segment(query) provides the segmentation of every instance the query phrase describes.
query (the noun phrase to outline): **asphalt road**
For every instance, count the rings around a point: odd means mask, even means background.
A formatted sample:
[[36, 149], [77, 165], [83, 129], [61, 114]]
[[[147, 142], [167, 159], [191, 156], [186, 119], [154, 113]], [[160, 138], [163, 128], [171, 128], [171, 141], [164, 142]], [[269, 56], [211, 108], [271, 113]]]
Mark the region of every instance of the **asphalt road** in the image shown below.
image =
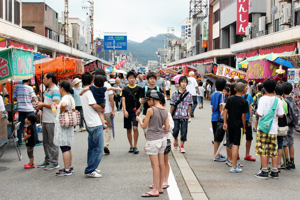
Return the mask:
[[[143, 148], [145, 141], [143, 133], [140, 128], [140, 136], [138, 146], [141, 152], [137, 155], [128, 153], [129, 146], [127, 141], [126, 132], [123, 128], [123, 112], [120, 112], [115, 118], [116, 134], [115, 140], [112, 140], [110, 145], [111, 155], [104, 155], [99, 167], [102, 172], [103, 178], [87, 178], [83, 173], [86, 166], [87, 148], [87, 132], [75, 132], [75, 144], [73, 148], [73, 165], [75, 169], [75, 173], [71, 176], [65, 177], [55, 177], [55, 171], [47, 171], [40, 169], [24, 170], [23, 165], [28, 163], [28, 159], [25, 146], [21, 148], [23, 157], [22, 161], [18, 161], [16, 151], [11, 143], [0, 161], [0, 166], [10, 168], [5, 171], [0, 171], [0, 189], [1, 199], [92, 199], [125, 200], [144, 199], [139, 197], [144, 193], [149, 191], [148, 187], [152, 182], [152, 172], [148, 156], [144, 153]], [[282, 171], [279, 180], [261, 180], [254, 177], [260, 167], [259, 157], [255, 155], [255, 134], [250, 154], [258, 160], [255, 162], [244, 161], [243, 159], [245, 152], [245, 143], [240, 149], [241, 162], [244, 166], [243, 173], [237, 174], [233, 174], [229, 172], [229, 167], [223, 163], [212, 162], [213, 150], [213, 146], [211, 142], [213, 136], [210, 130], [211, 124], [210, 120], [211, 110], [208, 101], [204, 101], [204, 109], [196, 109], [195, 116], [189, 126], [188, 135], [188, 140], [185, 146], [186, 152], [184, 156], [209, 199], [299, 199], [298, 187], [300, 184], [300, 174], [297, 163], [300, 158], [297, 147], [300, 142], [300, 136], [297, 132], [295, 135], [295, 161], [297, 169], [289, 171]], [[192, 199], [181, 172], [171, 152], [169, 160], [183, 200], [187, 200]], [[34, 153], [35, 157], [35, 165], [43, 161], [44, 155], [43, 146], [35, 147]], [[169, 199], [168, 192], [166, 191], [158, 199]], [[62, 157], [60, 152], [59, 160], [59, 164], [63, 167]], [[222, 155], [226, 155], [225, 147], [221, 151]], [[4, 150], [2, 145], [0, 151]]]

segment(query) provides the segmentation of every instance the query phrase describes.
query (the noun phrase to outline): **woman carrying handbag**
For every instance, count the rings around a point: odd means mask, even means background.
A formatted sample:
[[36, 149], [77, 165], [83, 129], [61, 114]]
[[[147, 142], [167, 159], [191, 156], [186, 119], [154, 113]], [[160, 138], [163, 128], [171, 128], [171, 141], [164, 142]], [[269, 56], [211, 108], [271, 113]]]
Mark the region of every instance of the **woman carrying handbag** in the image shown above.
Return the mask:
[[59, 89], [62, 99], [58, 105], [54, 103], [52, 105], [52, 112], [56, 112], [55, 126], [54, 135], [54, 144], [60, 147], [63, 157], [64, 165], [64, 169], [59, 170], [56, 174], [56, 176], [66, 176], [71, 175], [74, 171], [72, 164], [72, 152], [71, 148], [74, 142], [74, 125], [78, 125], [76, 120], [69, 116], [74, 112], [74, 113], [78, 114], [79, 120], [80, 123], [80, 113], [75, 110], [75, 102], [73, 98], [70, 94], [73, 94], [74, 92], [70, 85], [70, 82], [64, 81], [59, 84]]

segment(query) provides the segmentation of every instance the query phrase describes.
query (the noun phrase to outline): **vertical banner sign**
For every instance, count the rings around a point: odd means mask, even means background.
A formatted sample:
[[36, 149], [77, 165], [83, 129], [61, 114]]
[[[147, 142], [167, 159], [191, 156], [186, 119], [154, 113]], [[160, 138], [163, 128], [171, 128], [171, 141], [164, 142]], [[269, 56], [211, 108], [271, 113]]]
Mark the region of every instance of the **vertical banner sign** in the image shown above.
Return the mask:
[[238, 0], [237, 3], [237, 21], [236, 34], [239, 35], [245, 35], [246, 33], [246, 27], [248, 26], [249, 20], [249, 0]]
[[202, 27], [202, 46], [203, 48], [207, 48], [208, 33], [208, 23], [206, 19], [204, 22], [203, 20]]

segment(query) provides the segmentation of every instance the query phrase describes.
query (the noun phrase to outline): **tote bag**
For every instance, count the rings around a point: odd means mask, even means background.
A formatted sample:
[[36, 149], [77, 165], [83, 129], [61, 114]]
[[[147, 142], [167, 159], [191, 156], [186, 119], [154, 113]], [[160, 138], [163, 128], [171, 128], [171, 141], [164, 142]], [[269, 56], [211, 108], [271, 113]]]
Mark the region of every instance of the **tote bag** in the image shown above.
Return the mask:
[[76, 110], [75, 107], [74, 99], [70, 97], [71, 103], [71, 109], [65, 111], [59, 114], [59, 118], [60, 124], [62, 128], [67, 128], [76, 126], [80, 124], [80, 120], [81, 120], [79, 111]]

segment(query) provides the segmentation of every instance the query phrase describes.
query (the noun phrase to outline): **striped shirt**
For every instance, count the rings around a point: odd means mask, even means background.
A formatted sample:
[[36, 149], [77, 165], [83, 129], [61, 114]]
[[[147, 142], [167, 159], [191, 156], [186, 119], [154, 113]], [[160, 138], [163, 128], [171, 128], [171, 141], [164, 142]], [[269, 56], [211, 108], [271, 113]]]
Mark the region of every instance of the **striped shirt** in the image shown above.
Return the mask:
[[[46, 104], [50, 104], [55, 101], [60, 101], [61, 97], [58, 87], [55, 85], [48, 89], [46, 90], [44, 94], [44, 103]], [[54, 113], [52, 113], [52, 109], [48, 109], [50, 108], [43, 107], [43, 122], [46, 123], [54, 123], [56, 116], [56, 114]]]
[[32, 103], [32, 98], [34, 98], [36, 96], [33, 90], [33, 88], [27, 85], [20, 85], [15, 88], [13, 96], [17, 99], [17, 107], [19, 112], [33, 112], [34, 110]]

